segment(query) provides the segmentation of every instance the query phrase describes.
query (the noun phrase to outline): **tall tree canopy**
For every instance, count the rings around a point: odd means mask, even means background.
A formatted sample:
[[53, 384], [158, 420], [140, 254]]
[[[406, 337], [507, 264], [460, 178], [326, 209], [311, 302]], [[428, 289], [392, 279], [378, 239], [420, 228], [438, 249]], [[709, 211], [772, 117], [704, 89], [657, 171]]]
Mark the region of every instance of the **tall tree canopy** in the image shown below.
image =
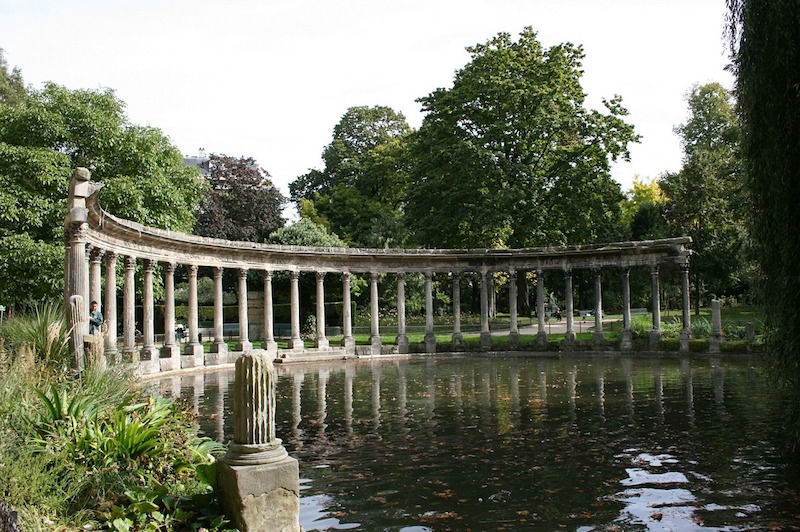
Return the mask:
[[4, 50], [0, 47], [0, 102], [13, 105], [22, 102], [25, 98], [27, 94], [23, 81], [21, 71], [17, 66], [9, 71], [9, 66], [4, 56]]
[[800, 322], [800, 211], [800, 65], [800, 3], [795, 0], [728, 0], [731, 17], [731, 39], [737, 74], [737, 97], [743, 133], [743, 148], [748, 188], [752, 199], [753, 237], [757, 259], [763, 274], [762, 295], [769, 334], [764, 356], [777, 381], [791, 391], [787, 418], [795, 453], [795, 459], [800, 459]]
[[604, 101], [606, 113], [584, 108], [585, 95], [580, 84], [583, 49], [568, 43], [544, 48], [531, 28], [526, 28], [515, 42], [506, 32], [468, 49], [473, 59], [456, 74], [452, 88], [440, 88], [420, 100], [426, 114], [414, 152], [417, 158], [412, 184], [408, 189], [407, 220], [419, 244], [452, 247], [519, 247], [550, 244], [571, 244], [619, 238], [621, 189], [610, 177], [610, 162], [628, 156], [628, 143], [638, 140], [631, 125], [622, 118], [627, 114], [618, 96]]
[[265, 242], [271, 233], [283, 227], [284, 223], [281, 213], [285, 199], [270, 180], [268, 172], [257, 165], [253, 158], [235, 158], [224, 155], [211, 154], [209, 162], [209, 188], [205, 193], [198, 214], [194, 231], [197, 235], [233, 240]]
[[69, 179], [76, 165], [91, 169], [93, 178], [104, 183], [103, 204], [110, 212], [148, 225], [183, 231], [191, 231], [202, 185], [197, 169], [184, 167], [181, 154], [158, 129], [129, 123], [124, 112], [124, 105], [111, 90], [71, 90], [49, 82], [40, 90], [29, 90], [21, 101], [0, 100], [0, 280], [0, 302], [11, 305], [60, 295], [63, 285], [63, 228]]
[[332, 141], [323, 151], [324, 170], [312, 170], [290, 184], [291, 197], [300, 207], [301, 200], [311, 201], [318, 216], [336, 233], [351, 244], [371, 247], [400, 246], [405, 238], [401, 215], [411, 164], [410, 155], [411, 129], [403, 115], [386, 106], [362, 107], [350, 107], [334, 128]]
[[740, 133], [735, 113], [732, 95], [717, 82], [694, 87], [688, 96], [689, 117], [686, 123], [675, 128], [680, 137], [684, 152], [683, 164], [680, 172], [663, 176], [660, 183], [666, 199], [664, 210], [674, 236], [689, 235], [693, 238], [692, 248], [694, 252], [690, 264], [695, 290], [695, 304], [698, 312], [701, 294], [705, 291], [717, 294], [730, 294], [743, 289], [740, 285], [741, 272], [746, 263], [744, 247], [746, 236], [745, 222], [747, 198], [743, 180], [740, 152]]

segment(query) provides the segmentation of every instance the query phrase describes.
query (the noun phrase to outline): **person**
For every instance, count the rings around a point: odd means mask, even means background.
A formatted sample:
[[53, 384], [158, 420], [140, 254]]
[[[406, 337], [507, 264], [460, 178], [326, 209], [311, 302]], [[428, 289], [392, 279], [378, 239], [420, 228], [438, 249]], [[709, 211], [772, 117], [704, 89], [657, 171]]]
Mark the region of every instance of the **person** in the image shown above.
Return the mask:
[[103, 316], [100, 310], [99, 310], [97, 301], [92, 301], [90, 306], [89, 321], [89, 334], [95, 334], [100, 332], [100, 328], [103, 323]]

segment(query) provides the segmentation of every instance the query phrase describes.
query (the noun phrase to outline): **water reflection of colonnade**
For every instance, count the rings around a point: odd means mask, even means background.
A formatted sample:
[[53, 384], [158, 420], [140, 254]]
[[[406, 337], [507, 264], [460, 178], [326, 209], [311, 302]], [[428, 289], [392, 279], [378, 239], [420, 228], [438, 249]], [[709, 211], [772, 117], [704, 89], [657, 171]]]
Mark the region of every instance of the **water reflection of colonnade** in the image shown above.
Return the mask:
[[[385, 352], [380, 335], [378, 285], [381, 276], [394, 275], [397, 286], [397, 329], [396, 352], [408, 353], [409, 347], [405, 316], [405, 274], [424, 274], [426, 322], [425, 348], [428, 353], [437, 350], [433, 326], [433, 275], [447, 275], [454, 286], [452, 350], [463, 349], [460, 297], [461, 277], [475, 275], [480, 281], [480, 347], [490, 350], [492, 341], [489, 325], [489, 287], [491, 274], [505, 271], [509, 276], [509, 343], [519, 344], [516, 272], [536, 271], [537, 344], [546, 347], [544, 271], [562, 270], [564, 281], [566, 328], [564, 345], [568, 347], [575, 342], [572, 276], [575, 270], [592, 270], [594, 278], [594, 341], [598, 346], [604, 343], [602, 328], [602, 271], [617, 267], [622, 275], [622, 349], [631, 349], [630, 269], [647, 267], [652, 275], [652, 341], [660, 339], [659, 268], [666, 263], [680, 266], [682, 283], [683, 330], [680, 347], [687, 351], [690, 327], [687, 237], [639, 242], [508, 250], [461, 250], [314, 248], [225, 241], [157, 229], [115, 217], [102, 209], [99, 200], [100, 186], [90, 183], [88, 170], [77, 169], [70, 185], [69, 212], [65, 222], [67, 248], [65, 297], [81, 296], [85, 305], [94, 300], [102, 303], [108, 326], [104, 340], [106, 354], [114, 358], [120, 349], [127, 358], [139, 362], [143, 374], [231, 361], [223, 334], [222, 274], [225, 269], [234, 269], [238, 274], [239, 337], [234, 351], [241, 352], [254, 348], [249, 333], [247, 277], [250, 270], [263, 272], [264, 292], [262, 348], [287, 360], [316, 356], [344, 356], [357, 354], [352, 332], [351, 273], [369, 275], [370, 311], [370, 344], [366, 352], [375, 356]], [[272, 276], [277, 271], [288, 271], [290, 282], [290, 336], [287, 349], [278, 350], [274, 333]], [[198, 337], [198, 267], [211, 267], [214, 279], [213, 342], [207, 355]], [[299, 275], [303, 272], [313, 273], [316, 280], [316, 338], [313, 349], [307, 349], [300, 335]], [[336, 275], [341, 278], [343, 309], [341, 346], [332, 346], [326, 337], [325, 278]], [[188, 272], [188, 342], [182, 350], [175, 337], [175, 268], [181, 264]], [[159, 264], [163, 270], [164, 300], [164, 341], [158, 346], [155, 339], [154, 280]], [[137, 348], [135, 270], [140, 263], [143, 271], [141, 349]], [[117, 262], [123, 262], [122, 329], [117, 326]], [[77, 330], [88, 329], [85, 314], [82, 322], [76, 325]]]
[[[667, 369], [658, 361], [634, 368], [635, 359], [622, 357], [610, 360], [594, 359], [590, 365], [565, 359], [553, 367], [553, 358], [535, 362], [525, 359], [485, 360], [478, 364], [441, 363], [433, 359], [415, 363], [407, 360], [354, 362], [323, 368], [279, 366], [279, 392], [278, 405], [285, 423], [279, 426], [280, 437], [297, 450], [313, 444], [313, 451], [327, 453], [337, 446], [353, 447], [358, 437], [380, 438], [417, 431], [434, 439], [454, 423], [460, 429], [473, 426], [488, 434], [513, 432], [530, 423], [560, 423], [568, 431], [583, 430], [585, 424], [600, 427], [612, 420], [630, 425], [645, 423], [658, 427], [666, 423], [667, 402], [674, 408], [681, 404], [689, 430], [695, 426], [695, 389], [698, 372], [706, 395], [712, 398], [719, 414], [725, 414], [725, 376], [719, 360], [713, 358], [694, 361], [686, 357]], [[223, 402], [233, 378], [230, 372], [209, 372], [174, 376], [159, 380], [161, 394], [183, 397], [204, 420], [204, 431], [218, 440], [231, 433], [228, 418], [233, 406]]]

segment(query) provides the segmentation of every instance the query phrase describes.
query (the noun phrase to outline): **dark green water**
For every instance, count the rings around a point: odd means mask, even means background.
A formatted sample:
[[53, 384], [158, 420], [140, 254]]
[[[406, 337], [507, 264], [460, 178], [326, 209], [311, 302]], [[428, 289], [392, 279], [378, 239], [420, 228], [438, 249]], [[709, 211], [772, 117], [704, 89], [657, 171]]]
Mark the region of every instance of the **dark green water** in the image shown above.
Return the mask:
[[[365, 530], [754, 530], [794, 528], [800, 516], [797, 494], [788, 488], [773, 438], [779, 413], [768, 397], [768, 389], [751, 358], [574, 357], [562, 358], [435, 358], [305, 366], [279, 366], [277, 432], [290, 454], [300, 460], [301, 492], [301, 523], [307, 531], [354, 528]], [[203, 432], [217, 439], [232, 433], [228, 390], [233, 390], [232, 371], [160, 381], [163, 392], [181, 395], [196, 404]]]

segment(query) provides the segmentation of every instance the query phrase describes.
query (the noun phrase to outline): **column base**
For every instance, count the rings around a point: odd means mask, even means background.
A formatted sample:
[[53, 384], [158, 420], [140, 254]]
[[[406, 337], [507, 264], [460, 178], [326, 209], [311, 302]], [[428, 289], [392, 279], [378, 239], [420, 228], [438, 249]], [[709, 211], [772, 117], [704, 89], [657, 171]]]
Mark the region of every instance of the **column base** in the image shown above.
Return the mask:
[[168, 371], [180, 369], [181, 365], [180, 358], [180, 347], [175, 344], [170, 345], [166, 345], [161, 348], [159, 361], [160, 371]]
[[709, 339], [709, 353], [720, 353], [721, 335], [716, 334], [712, 334]]
[[492, 340], [490, 332], [481, 332], [480, 337], [480, 346], [482, 351], [487, 351], [491, 349], [492, 345]]
[[301, 351], [305, 348], [304, 341], [300, 338], [291, 338], [289, 341], [289, 349], [292, 350], [297, 351]]
[[464, 349], [464, 344], [463, 337], [462, 333], [459, 332], [452, 335], [452, 348], [456, 351], [460, 351]]
[[346, 354], [355, 354], [355, 341], [352, 336], [348, 336], [343, 338], [341, 342], [341, 346], [344, 347]]
[[402, 334], [397, 336], [396, 341], [398, 348], [398, 353], [403, 354], [407, 354], [409, 351], [409, 342], [408, 338], [406, 334]]
[[509, 344], [513, 347], [518, 347], [520, 343], [520, 335], [519, 331], [511, 331], [509, 334]]
[[321, 337], [323, 338], [317, 338], [315, 341], [315, 347], [319, 349], [328, 349], [330, 346], [329, 340], [325, 337]]
[[621, 350], [630, 350], [633, 348], [632, 335], [631, 330], [623, 330], [621, 334], [621, 338], [620, 347]]
[[105, 348], [104, 353], [106, 358], [107, 364], [117, 364], [121, 362], [121, 357], [116, 345], [110, 346], [107, 344]]
[[140, 370], [144, 371], [147, 373], [156, 373], [160, 371], [160, 351], [154, 346], [147, 346], [142, 349], [140, 356]]
[[230, 516], [235, 527], [243, 531], [275, 531], [298, 532], [302, 530], [299, 523], [300, 506], [299, 501], [299, 470], [297, 460], [287, 456], [279, 461], [266, 464], [244, 465], [233, 465], [228, 463], [229, 457], [227, 456], [219, 460], [217, 474], [219, 487], [222, 494], [220, 502], [226, 514]]
[[187, 344], [181, 357], [181, 368], [198, 367], [204, 365], [204, 352], [202, 344]]
[[160, 372], [160, 360], [157, 356], [150, 358], [143, 358], [139, 361], [138, 366], [138, 373], [144, 375], [154, 374]]
[[382, 340], [380, 336], [370, 336], [371, 355], [380, 355], [382, 351]]
[[658, 350], [660, 346], [660, 342], [662, 334], [660, 330], [651, 330], [649, 337], [649, 346], [650, 350]]
[[597, 347], [604, 346], [605, 342], [605, 338], [603, 333], [601, 332], [595, 332], [592, 338], [592, 342], [593, 346]]
[[437, 342], [435, 334], [433, 332], [429, 332], [425, 334], [424, 340], [426, 352], [432, 354], [436, 352], [436, 344]]
[[247, 340], [243, 340], [245, 341], [240, 341], [236, 343], [235, 349], [236, 351], [247, 352], [252, 351], [252, 343]]
[[218, 342], [216, 341], [210, 345], [210, 353], [216, 353], [220, 355], [226, 355], [228, 352], [228, 347], [227, 343], [223, 342]]
[[576, 341], [576, 337], [574, 331], [567, 331], [565, 334], [565, 338], [563, 344], [564, 347], [571, 348], [575, 346]]
[[272, 356], [276, 355], [278, 350], [277, 343], [273, 340], [269, 341], [265, 340], [261, 342], [261, 348], [266, 351], [268, 355]]
[[537, 334], [536, 344], [538, 348], [543, 348], [547, 347], [547, 333], [543, 331], [539, 331]]
[[127, 363], [132, 363], [137, 364], [139, 361], [139, 354], [137, 350], [128, 348], [124, 348], [121, 355], [122, 362]]
[[688, 352], [690, 349], [690, 341], [691, 335], [689, 330], [683, 329], [680, 335], [679, 344], [679, 350], [681, 351]]

